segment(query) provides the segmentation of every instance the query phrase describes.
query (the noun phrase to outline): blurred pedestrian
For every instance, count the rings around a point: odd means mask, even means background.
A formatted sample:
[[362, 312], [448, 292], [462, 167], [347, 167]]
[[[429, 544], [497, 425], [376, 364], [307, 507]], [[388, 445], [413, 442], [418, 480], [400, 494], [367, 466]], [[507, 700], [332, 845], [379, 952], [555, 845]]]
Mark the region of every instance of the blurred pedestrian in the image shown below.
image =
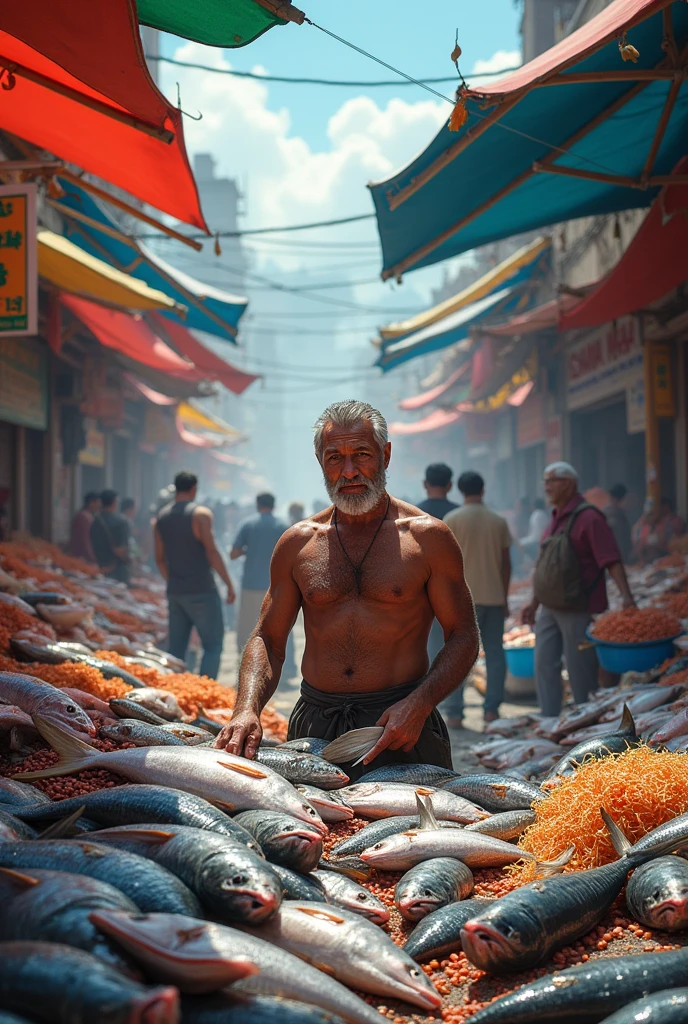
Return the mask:
[[[484, 505], [484, 480], [478, 472], [468, 471], [459, 476], [458, 487], [464, 498], [464, 504], [446, 517], [445, 522], [456, 538], [463, 553], [466, 582], [472, 594], [485, 657], [487, 682], [484, 703], [484, 719], [486, 723], [496, 720], [503, 697], [506, 672], [506, 662], [503, 646], [504, 622], [508, 612], [508, 594], [511, 577], [511, 562], [510, 549], [512, 538], [506, 520]], [[450, 696], [450, 726], [456, 720], [460, 725], [463, 715], [463, 687]]]
[[140, 531], [137, 520], [137, 512], [135, 499], [131, 498], [124, 498], [120, 507], [121, 514], [129, 521], [130, 533], [129, 544], [131, 559], [133, 563], [140, 562], [141, 551], [140, 546]]
[[585, 500], [579, 490], [578, 473], [568, 462], [555, 462], [545, 468], [544, 475], [545, 494], [554, 511], [544, 536], [534, 575], [534, 597], [522, 611], [523, 622], [535, 626], [536, 641], [535, 656], [536, 683], [541, 713], [547, 717], [559, 716], [562, 704], [562, 656], [565, 662], [575, 703], [584, 703], [599, 684], [596, 651], [586, 643], [586, 632], [594, 616], [608, 608], [605, 572], [609, 572], [621, 593], [624, 607], [635, 606], [614, 535], [603, 513]]
[[447, 496], [452, 488], [453, 471], [449, 466], [443, 463], [433, 463], [426, 468], [423, 484], [427, 497], [418, 504], [418, 508], [438, 519], [444, 519], [447, 514], [457, 508], [457, 504], [449, 500]]
[[154, 531], [156, 564], [167, 583], [168, 615], [168, 651], [175, 657], [185, 659], [194, 626], [204, 647], [199, 673], [216, 679], [219, 673], [224, 637], [223, 610], [213, 571], [218, 574], [227, 587], [226, 604], [233, 604], [235, 593], [223, 558], [215, 541], [213, 515], [210, 509], [196, 503], [198, 478], [190, 472], [179, 472], [175, 478], [175, 498], [158, 513]]
[[626, 565], [630, 561], [632, 554], [632, 540], [631, 527], [624, 508], [624, 502], [628, 492], [624, 484], [618, 483], [611, 487], [609, 492], [610, 498], [609, 504], [603, 509], [605, 517], [613, 533], [623, 561]]
[[237, 651], [242, 651], [258, 621], [263, 600], [270, 586], [270, 563], [273, 551], [280, 537], [288, 528], [286, 524], [274, 516], [275, 497], [268, 493], [259, 494], [256, 500], [257, 514], [242, 522], [230, 552], [232, 561], [245, 556], [237, 628]]
[[68, 554], [92, 563], [96, 563], [96, 559], [91, 541], [91, 528], [94, 518], [100, 507], [100, 494], [92, 491], [85, 494], [82, 508], [74, 516], [71, 524]]
[[528, 526], [528, 532], [526, 536], [519, 539], [519, 544], [521, 548], [532, 560], [536, 559], [539, 552], [541, 539], [549, 523], [550, 518], [545, 509], [545, 501], [541, 498], [536, 498], [533, 503], [533, 510], [530, 515]]
[[130, 527], [128, 519], [118, 512], [118, 495], [115, 490], [107, 489], [100, 494], [100, 509], [94, 516], [90, 529], [90, 538], [96, 561], [104, 574], [128, 585], [130, 581], [131, 570], [130, 537]]
[[289, 504], [288, 513], [290, 525], [294, 525], [297, 523], [302, 521], [306, 518], [305, 507], [301, 502], [296, 501]]
[[[443, 519], [450, 512], [457, 508], [457, 504], [449, 500], [447, 496], [452, 487], [453, 470], [445, 463], [433, 463], [426, 468], [423, 484], [426, 494], [426, 498], [418, 504], [418, 508], [437, 519]], [[436, 617], [431, 627], [427, 647], [429, 660], [431, 664], [445, 644], [444, 633]]]

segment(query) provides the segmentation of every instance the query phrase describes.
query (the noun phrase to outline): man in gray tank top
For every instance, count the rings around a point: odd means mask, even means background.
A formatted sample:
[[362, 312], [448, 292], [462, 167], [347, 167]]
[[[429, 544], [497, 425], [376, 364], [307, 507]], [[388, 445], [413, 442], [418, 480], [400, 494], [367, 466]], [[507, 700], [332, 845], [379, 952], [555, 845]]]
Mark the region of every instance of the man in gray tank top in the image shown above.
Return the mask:
[[213, 573], [213, 569], [227, 586], [227, 605], [235, 602], [235, 593], [222, 556], [215, 542], [212, 511], [196, 504], [197, 476], [181, 471], [175, 478], [175, 499], [161, 509], [154, 527], [155, 553], [156, 564], [167, 583], [169, 626], [168, 649], [173, 656], [185, 659], [192, 628], [196, 628], [203, 645], [200, 673], [215, 679], [218, 675], [224, 639], [224, 620], [221, 600]]

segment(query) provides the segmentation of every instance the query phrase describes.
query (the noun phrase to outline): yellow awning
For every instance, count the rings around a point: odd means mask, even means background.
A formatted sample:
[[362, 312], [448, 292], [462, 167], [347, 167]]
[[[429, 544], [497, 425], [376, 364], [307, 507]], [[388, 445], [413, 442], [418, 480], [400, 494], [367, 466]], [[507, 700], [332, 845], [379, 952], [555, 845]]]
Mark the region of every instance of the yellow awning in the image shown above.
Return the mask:
[[181, 402], [177, 410], [177, 414], [185, 427], [205, 430], [237, 439], [242, 436], [239, 430], [231, 426], [219, 418], [201, 411], [187, 402]]
[[170, 309], [184, 312], [186, 307], [176, 302], [161, 291], [151, 288], [142, 281], [118, 270], [101, 260], [91, 255], [66, 238], [48, 230], [39, 230], [38, 235], [38, 265], [39, 275], [64, 291], [111, 305], [137, 310]]
[[551, 246], [551, 238], [541, 237], [523, 247], [461, 292], [426, 311], [404, 321], [390, 324], [380, 330], [380, 337], [385, 341], [399, 337], [429, 326], [449, 315], [485, 297], [508, 282], [519, 270], [533, 262], [543, 252]]

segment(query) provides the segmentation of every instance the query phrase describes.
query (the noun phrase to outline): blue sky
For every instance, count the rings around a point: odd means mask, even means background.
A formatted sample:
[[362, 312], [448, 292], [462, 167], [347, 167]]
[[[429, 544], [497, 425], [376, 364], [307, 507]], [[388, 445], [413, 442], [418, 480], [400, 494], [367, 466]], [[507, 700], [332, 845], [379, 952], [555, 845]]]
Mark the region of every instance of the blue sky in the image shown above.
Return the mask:
[[[513, 0], [431, 0], [426, 5], [408, 0], [350, 0], [334, 5], [328, 0], [298, 0], [297, 5], [314, 21], [415, 77], [451, 75], [455, 72], [450, 57], [457, 28], [463, 53], [460, 67], [464, 74], [470, 72], [477, 61], [489, 60], [496, 51], [513, 51], [519, 49], [518, 10]], [[233, 67], [252, 71], [257, 65], [271, 74], [360, 80], [389, 79], [395, 77], [383, 68], [308, 25], [272, 29], [249, 46], [224, 53]], [[327, 145], [327, 120], [349, 98], [368, 94], [381, 106], [397, 95], [411, 103], [428, 96], [414, 86], [369, 89], [270, 84], [268, 104], [274, 108], [288, 107], [293, 131], [316, 149]], [[195, 111], [193, 82], [202, 74], [196, 71], [184, 84], [182, 99], [185, 106]], [[164, 37], [162, 53], [171, 57], [182, 42], [173, 37]], [[443, 88], [451, 95], [450, 83]]]

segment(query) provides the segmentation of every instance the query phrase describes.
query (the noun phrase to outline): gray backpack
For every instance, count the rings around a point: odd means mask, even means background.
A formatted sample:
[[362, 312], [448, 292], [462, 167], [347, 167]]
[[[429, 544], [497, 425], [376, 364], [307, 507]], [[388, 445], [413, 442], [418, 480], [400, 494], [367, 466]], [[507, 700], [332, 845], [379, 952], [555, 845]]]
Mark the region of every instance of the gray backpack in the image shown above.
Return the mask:
[[559, 530], [543, 541], [535, 568], [533, 581], [535, 598], [545, 607], [558, 611], [587, 611], [589, 597], [604, 571], [603, 569], [590, 588], [584, 587], [581, 577], [579, 560], [570, 538], [571, 529], [580, 512], [591, 508], [603, 515], [596, 507], [584, 501], [569, 515], [565, 527]]

